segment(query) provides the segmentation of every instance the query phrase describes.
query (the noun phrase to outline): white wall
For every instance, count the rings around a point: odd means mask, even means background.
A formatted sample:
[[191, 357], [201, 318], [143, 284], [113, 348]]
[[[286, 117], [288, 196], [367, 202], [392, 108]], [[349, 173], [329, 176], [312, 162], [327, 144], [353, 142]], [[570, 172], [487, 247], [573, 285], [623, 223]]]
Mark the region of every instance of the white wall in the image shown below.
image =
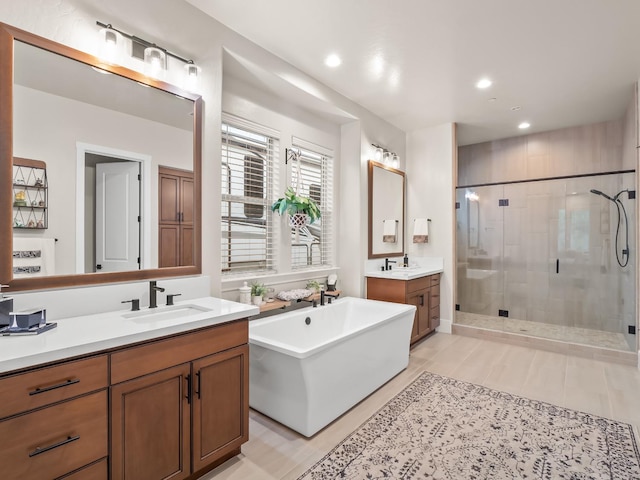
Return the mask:
[[150, 223], [152, 235], [149, 240], [151, 249], [150, 256], [157, 268], [157, 211], [158, 186], [157, 171], [158, 164], [186, 169], [193, 169], [192, 152], [193, 133], [177, 128], [32, 89], [16, 86], [14, 92], [14, 156], [43, 161], [47, 164], [49, 229], [36, 231], [16, 230], [18, 236], [57, 238], [55, 265], [56, 274], [72, 274], [76, 272], [75, 258], [76, 242], [76, 155], [78, 142], [150, 156], [152, 160], [150, 185], [151, 213]]
[[444, 261], [444, 272], [441, 278], [440, 290], [441, 298], [441, 325], [446, 329], [454, 320], [455, 268], [455, 245], [454, 230], [455, 226], [454, 191], [456, 157], [455, 124], [444, 124], [437, 126], [411, 132], [407, 135], [407, 222], [408, 231], [407, 236], [410, 243], [412, 238], [412, 226], [414, 218], [430, 218], [429, 242], [425, 244], [408, 244], [409, 260], [412, 256], [425, 257], [442, 257]]
[[[203, 136], [203, 190], [202, 261], [203, 273], [212, 275], [211, 291], [214, 296], [221, 295], [219, 226], [220, 222], [220, 135], [222, 94], [223, 48], [229, 49], [284, 79], [293, 79], [316, 103], [324, 102], [353, 120], [341, 128], [339, 163], [335, 167], [339, 181], [335, 193], [337, 215], [336, 226], [337, 259], [340, 270], [340, 287], [346, 294], [361, 296], [364, 291], [363, 266], [367, 256], [367, 214], [366, 163], [373, 153], [372, 143], [378, 143], [399, 154], [403, 168], [406, 156], [404, 132], [322, 84], [212, 19], [190, 5], [176, 0], [109, 0], [60, 0], [52, 3], [39, 0], [22, 0], [18, 2], [0, 2], [0, 21], [91, 54], [97, 54], [97, 20], [108, 23], [196, 61], [202, 68], [202, 76], [198, 90], [204, 101]], [[170, 59], [168, 82], [179, 84], [178, 72], [183, 71], [181, 62]], [[126, 67], [141, 70], [141, 62], [133, 58], [123, 62]], [[283, 103], [284, 115], [288, 113]]]

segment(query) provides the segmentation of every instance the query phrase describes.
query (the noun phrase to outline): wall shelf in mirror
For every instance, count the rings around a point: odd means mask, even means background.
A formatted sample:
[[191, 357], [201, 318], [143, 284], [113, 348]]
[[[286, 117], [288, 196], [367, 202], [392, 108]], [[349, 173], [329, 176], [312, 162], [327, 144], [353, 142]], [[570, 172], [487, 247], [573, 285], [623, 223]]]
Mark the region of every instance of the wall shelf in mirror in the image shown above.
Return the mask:
[[13, 204], [13, 229], [20, 229], [43, 230], [48, 228], [48, 185], [46, 163], [42, 161], [19, 158], [14, 158], [13, 163], [12, 182]]
[[[201, 274], [201, 196], [202, 100], [200, 96], [120, 66], [107, 64], [96, 57], [0, 22], [0, 137], [0, 283], [10, 285], [9, 291], [35, 290]], [[91, 230], [98, 213], [92, 214], [93, 202], [87, 199], [99, 196], [98, 183], [88, 180], [96, 177], [97, 165], [119, 163], [136, 166], [141, 175], [140, 214], [141, 218], [139, 254], [143, 262], [127, 269], [95, 271], [86, 267], [92, 263], [91, 252], [96, 250], [98, 229]], [[185, 243], [187, 261], [178, 266], [160, 267], [158, 248], [159, 219], [156, 189], [160, 164], [193, 172], [193, 223], [189, 241]], [[26, 278], [15, 278], [12, 267], [14, 237], [35, 236], [46, 228], [47, 236], [58, 239], [55, 249], [55, 270]], [[24, 178], [24, 188], [14, 175], [13, 158], [46, 158], [43, 188]], [[14, 207], [15, 193], [24, 191], [24, 206], [20, 200]], [[96, 67], [112, 75], [100, 75], [90, 67]], [[55, 194], [55, 203], [51, 209], [49, 193]], [[29, 222], [36, 223], [32, 233], [28, 231]], [[51, 185], [64, 186], [50, 190]], [[23, 218], [15, 218], [18, 210]], [[25, 226], [15, 225], [16, 219]]]

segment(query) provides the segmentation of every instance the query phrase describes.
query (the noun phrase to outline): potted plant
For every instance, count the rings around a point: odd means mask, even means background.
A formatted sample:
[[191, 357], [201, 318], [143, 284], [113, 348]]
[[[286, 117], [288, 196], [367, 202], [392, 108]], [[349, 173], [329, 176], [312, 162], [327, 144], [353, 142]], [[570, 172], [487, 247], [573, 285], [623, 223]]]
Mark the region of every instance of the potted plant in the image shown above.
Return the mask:
[[267, 290], [264, 284], [257, 282], [253, 282], [251, 285], [251, 289], [252, 303], [255, 305], [260, 306], [263, 301], [263, 297]]
[[322, 287], [321, 286], [319, 282], [315, 280], [311, 280], [307, 282], [306, 288], [309, 290], [313, 290], [317, 293], [319, 293]]
[[322, 216], [319, 207], [311, 198], [298, 195], [292, 187], [287, 187], [284, 197], [279, 198], [271, 207], [272, 211], [277, 212], [281, 215], [288, 213], [290, 217], [290, 225], [293, 227], [301, 227], [306, 225], [308, 216], [309, 223], [313, 223]]

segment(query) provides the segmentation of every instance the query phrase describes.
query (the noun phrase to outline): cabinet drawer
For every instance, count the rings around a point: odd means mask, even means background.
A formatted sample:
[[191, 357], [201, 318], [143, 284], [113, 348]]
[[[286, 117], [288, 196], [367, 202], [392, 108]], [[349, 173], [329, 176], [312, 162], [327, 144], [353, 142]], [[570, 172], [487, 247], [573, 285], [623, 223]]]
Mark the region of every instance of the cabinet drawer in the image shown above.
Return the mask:
[[108, 469], [107, 458], [81, 469], [71, 474], [59, 478], [58, 480], [108, 480]]
[[0, 450], [0, 462], [3, 478], [25, 480], [60, 477], [108, 455], [107, 409], [107, 391], [103, 390], [92, 394], [0, 422], [0, 437], [3, 441]]
[[100, 356], [38, 369], [25, 373], [5, 377], [0, 380], [0, 419], [9, 416], [70, 398], [106, 387], [108, 379], [107, 355]]
[[111, 355], [111, 383], [115, 384], [151, 373], [231, 348], [248, 343], [248, 319], [228, 323], [191, 333], [153, 342], [136, 347], [131, 347]]
[[439, 274], [436, 274], [429, 276], [431, 286], [439, 285], [440, 281], [440, 276], [441, 274], [437, 273]]
[[428, 289], [430, 285], [430, 281], [429, 277], [422, 277], [407, 281], [407, 293], [411, 293], [420, 290], [424, 289]]
[[440, 305], [440, 285], [435, 285], [430, 288], [430, 307], [435, 307]]
[[406, 288], [404, 280], [384, 279], [372, 277], [367, 277], [367, 298], [369, 299], [400, 303], [405, 303], [406, 299]]
[[438, 305], [437, 307], [431, 308], [430, 307], [429, 322], [429, 329], [432, 330], [439, 326], [440, 324], [440, 309]]

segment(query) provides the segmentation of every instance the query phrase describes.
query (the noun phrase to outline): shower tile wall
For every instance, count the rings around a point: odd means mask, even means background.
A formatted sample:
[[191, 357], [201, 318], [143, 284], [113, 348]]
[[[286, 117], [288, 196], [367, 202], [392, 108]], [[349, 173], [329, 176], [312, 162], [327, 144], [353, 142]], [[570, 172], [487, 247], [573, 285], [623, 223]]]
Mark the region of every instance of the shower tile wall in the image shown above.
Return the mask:
[[458, 186], [505, 182], [635, 169], [636, 159], [636, 138], [635, 107], [631, 103], [623, 118], [612, 121], [573, 127], [464, 146], [458, 148]]

